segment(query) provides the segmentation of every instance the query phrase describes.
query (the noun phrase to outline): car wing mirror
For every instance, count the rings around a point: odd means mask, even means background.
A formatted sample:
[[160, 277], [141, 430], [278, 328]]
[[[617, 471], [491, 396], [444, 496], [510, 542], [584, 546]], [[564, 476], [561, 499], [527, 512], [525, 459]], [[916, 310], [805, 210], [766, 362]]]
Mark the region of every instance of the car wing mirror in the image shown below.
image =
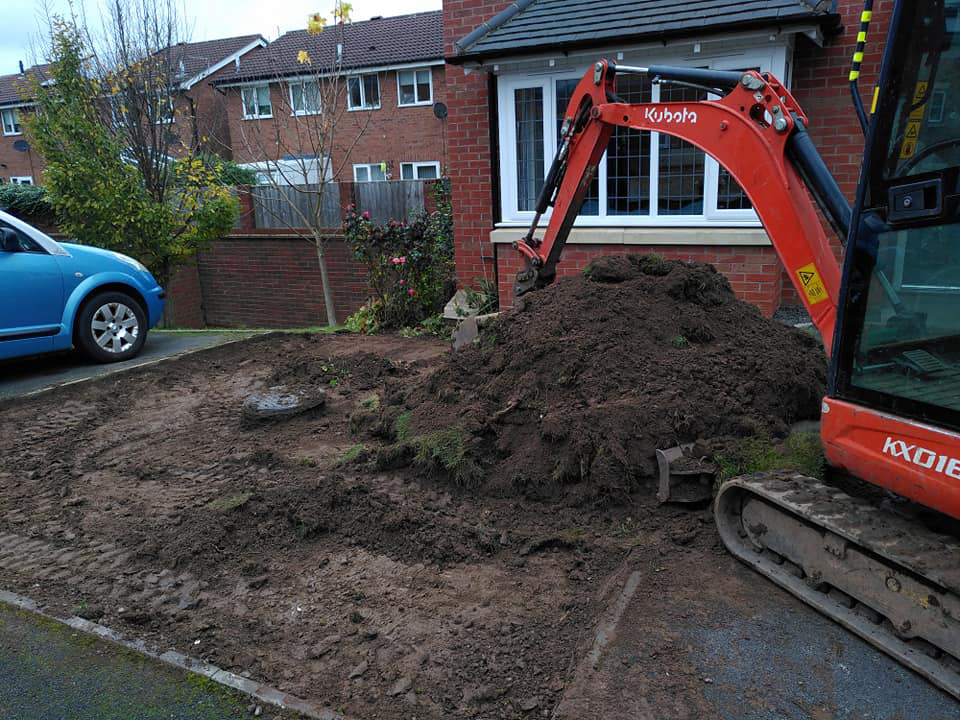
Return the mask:
[[4, 252], [19, 252], [21, 249], [19, 238], [17, 234], [14, 230], [7, 228], [0, 228], [0, 249]]

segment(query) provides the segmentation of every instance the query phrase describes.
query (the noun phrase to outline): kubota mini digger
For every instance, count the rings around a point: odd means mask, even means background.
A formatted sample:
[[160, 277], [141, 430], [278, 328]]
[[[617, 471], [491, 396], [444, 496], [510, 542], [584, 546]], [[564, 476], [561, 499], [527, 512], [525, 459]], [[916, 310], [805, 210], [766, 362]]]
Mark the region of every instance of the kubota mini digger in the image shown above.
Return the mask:
[[[672, 67], [628, 67], [601, 60], [580, 81], [564, 116], [559, 147], [540, 194], [531, 231], [515, 245], [526, 261], [514, 284], [518, 296], [553, 281], [563, 247], [616, 127], [668, 134], [690, 142], [718, 161], [739, 183], [757, 213], [823, 339], [830, 361], [829, 392], [822, 404], [821, 437], [833, 478], [855, 479], [868, 492], [843, 492], [834, 481], [823, 482], [796, 474], [772, 473], [733, 478], [720, 488], [714, 507], [720, 534], [730, 551], [771, 579], [960, 699], [960, 540], [954, 530], [960, 517], [960, 0], [896, 1], [869, 123], [856, 87], [872, 2], [866, 4], [850, 79], [857, 112], [868, 135], [855, 207], [851, 208], [805, 131], [810, 121], [783, 84], [769, 74]], [[712, 101], [629, 104], [617, 98], [616, 77], [642, 73], [657, 82], [696, 88]], [[817, 207], [847, 243], [841, 271], [817, 213]], [[552, 214], [542, 240], [534, 234], [540, 219], [552, 207]]]

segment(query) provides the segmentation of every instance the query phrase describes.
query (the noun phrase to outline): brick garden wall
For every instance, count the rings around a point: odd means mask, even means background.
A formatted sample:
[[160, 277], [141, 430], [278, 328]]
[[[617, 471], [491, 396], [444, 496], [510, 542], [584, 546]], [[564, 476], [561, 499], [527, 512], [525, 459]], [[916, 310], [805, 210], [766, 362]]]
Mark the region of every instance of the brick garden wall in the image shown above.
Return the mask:
[[[297, 327], [326, 324], [326, 314], [317, 255], [313, 244], [288, 232], [263, 232], [237, 234], [216, 242], [199, 254], [195, 265], [182, 269], [171, 282], [168, 290], [174, 326], [182, 327]], [[356, 311], [367, 299], [369, 292], [364, 280], [364, 267], [353, 261], [341, 235], [332, 235], [326, 246], [327, 265], [334, 290], [334, 302], [339, 322]]]
[[[469, 286], [496, 269], [502, 307], [512, 302], [511, 278], [520, 265], [515, 252], [507, 246], [498, 246], [495, 253], [488, 238], [497, 218], [493, 179], [498, 172], [492, 152], [488, 75], [482, 71], [465, 75], [461, 67], [447, 66], [447, 90], [450, 113], [449, 131], [458, 283]], [[847, 196], [853, 201], [864, 142], [849, 97], [847, 77], [857, 35], [862, 1], [838, 0], [837, 10], [842, 16], [843, 30], [821, 48], [801, 36], [793, 60], [793, 92], [811, 119], [810, 133]], [[571, 245], [564, 249], [564, 260], [559, 269], [561, 275], [579, 272], [591, 257], [608, 253], [653, 252], [671, 258], [712, 262], [728, 277], [740, 297], [758, 305], [765, 314], [772, 314], [780, 304], [801, 303], [772, 247]], [[444, 0], [445, 52], [453, 56], [453, 43], [510, 4], [495, 0]], [[861, 72], [861, 91], [868, 108], [879, 70], [881, 50], [889, 23], [891, 2], [880, 2], [874, 11], [866, 57]], [[839, 241], [835, 245], [838, 258], [843, 253]], [[829, 237], [833, 231], [825, 224]]]

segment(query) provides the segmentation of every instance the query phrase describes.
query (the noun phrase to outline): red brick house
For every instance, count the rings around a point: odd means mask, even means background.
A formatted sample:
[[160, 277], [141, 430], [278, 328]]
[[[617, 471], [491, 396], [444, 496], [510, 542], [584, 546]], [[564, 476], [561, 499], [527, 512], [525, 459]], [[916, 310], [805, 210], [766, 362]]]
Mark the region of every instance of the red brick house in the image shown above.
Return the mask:
[[25, 137], [22, 122], [25, 113], [31, 112], [32, 103], [24, 99], [24, 94], [28, 89], [33, 78], [43, 78], [47, 65], [39, 65], [16, 74], [0, 76], [0, 157], [0, 183], [27, 184], [38, 184], [44, 161], [31, 148]]
[[[502, 306], [511, 304], [513, 277], [521, 262], [510, 245], [529, 223], [535, 198], [556, 148], [559, 122], [575, 83], [599, 56], [629, 65], [674, 64], [729, 70], [759, 68], [784, 80], [811, 118], [810, 132], [844, 192], [851, 198], [855, 189], [863, 139], [849, 99], [847, 76], [863, 2], [809, 2], [802, 0], [753, 0], [737, 3], [708, 0], [692, 3], [675, 0], [598, 3], [585, 0], [444, 0], [444, 15], [451, 174], [453, 186], [458, 281], [471, 286], [481, 279], [497, 280]], [[592, 255], [628, 252], [655, 253], [665, 257], [712, 262], [729, 278], [738, 294], [771, 315], [781, 304], [799, 304], [749, 200], [722, 167], [694, 147], [668, 136], [620, 129], [614, 135], [594, 186], [574, 227], [559, 267], [560, 275], [578, 273]], [[624, 77], [617, 91], [631, 102], [700, 99], [676, 87], [653, 85], [645, 78]], [[879, 63], [869, 54], [860, 79], [864, 94], [872, 93]], [[885, 36], [888, 9], [875, 13], [870, 35], [875, 44]]]
[[[191, 43], [181, 43], [169, 49], [171, 60], [165, 62], [174, 72], [168, 123], [182, 147], [201, 147], [229, 159], [232, 154], [225, 96], [210, 85], [211, 80], [227, 68], [231, 68], [253, 50], [267, 46], [267, 41], [259, 34]], [[48, 65], [40, 65], [14, 75], [0, 76], [0, 117], [3, 123], [0, 138], [0, 183], [40, 184], [44, 161], [30, 146], [24, 134], [22, 122], [24, 114], [32, 111], [33, 104], [29, 97], [30, 75], [44, 75]], [[179, 154], [176, 145], [170, 150], [174, 154]]]
[[[282, 183], [314, 182], [322, 171], [329, 180], [363, 182], [387, 179], [426, 179], [439, 177], [446, 162], [445, 76], [442, 13], [438, 11], [380, 18], [331, 27], [316, 35], [303, 30], [289, 32], [217, 76], [212, 85], [225, 94], [234, 159], [264, 173], [270, 172]], [[315, 138], [323, 122], [334, 122], [332, 142], [319, 143]], [[335, 98], [321, 100], [332, 77], [339, 78]]]

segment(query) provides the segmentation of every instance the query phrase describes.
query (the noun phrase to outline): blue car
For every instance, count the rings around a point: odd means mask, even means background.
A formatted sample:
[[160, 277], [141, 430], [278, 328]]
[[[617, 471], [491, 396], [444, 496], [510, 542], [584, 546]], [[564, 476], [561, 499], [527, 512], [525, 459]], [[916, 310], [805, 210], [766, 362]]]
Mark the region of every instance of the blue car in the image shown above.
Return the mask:
[[70, 243], [60, 243], [10, 214], [0, 211], [0, 359], [76, 348], [98, 362], [113, 362], [130, 359], [138, 354], [144, 345], [148, 330], [158, 323], [163, 314], [165, 293], [147, 269], [140, 262], [121, 254], [94, 247]]

